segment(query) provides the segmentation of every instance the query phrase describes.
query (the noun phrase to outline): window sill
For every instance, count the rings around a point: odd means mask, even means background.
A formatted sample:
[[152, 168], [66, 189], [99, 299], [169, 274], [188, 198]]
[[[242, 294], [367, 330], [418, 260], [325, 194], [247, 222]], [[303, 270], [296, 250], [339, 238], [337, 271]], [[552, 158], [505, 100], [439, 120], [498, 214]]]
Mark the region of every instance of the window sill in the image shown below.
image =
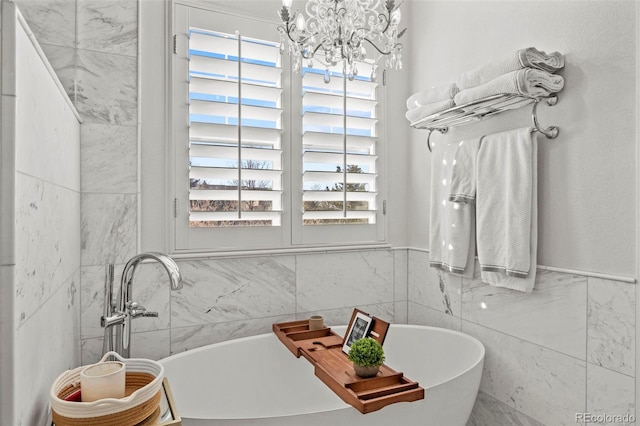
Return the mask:
[[393, 248], [389, 243], [373, 243], [371, 244], [336, 246], [310, 246], [275, 249], [239, 250], [214, 252], [172, 252], [171, 257], [176, 260], [195, 260], [225, 258], [233, 258], [286, 255], [325, 253], [333, 253], [363, 251], [386, 250]]

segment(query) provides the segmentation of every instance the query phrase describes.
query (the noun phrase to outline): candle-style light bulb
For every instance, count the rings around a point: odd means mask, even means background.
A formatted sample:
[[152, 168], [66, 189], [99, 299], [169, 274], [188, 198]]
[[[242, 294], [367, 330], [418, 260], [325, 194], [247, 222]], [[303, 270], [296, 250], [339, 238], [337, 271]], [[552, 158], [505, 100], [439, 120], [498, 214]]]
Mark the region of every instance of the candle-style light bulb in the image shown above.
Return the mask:
[[289, 8], [292, 6], [292, 1], [294, 0], [282, 0], [282, 3], [284, 7]]
[[399, 24], [399, 23], [401, 19], [401, 13], [400, 9], [396, 9], [391, 15], [391, 19], [392, 23]]
[[297, 18], [296, 19], [296, 24], [297, 28], [301, 31], [304, 31], [306, 27], [306, 22], [304, 17], [302, 14], [298, 14]]

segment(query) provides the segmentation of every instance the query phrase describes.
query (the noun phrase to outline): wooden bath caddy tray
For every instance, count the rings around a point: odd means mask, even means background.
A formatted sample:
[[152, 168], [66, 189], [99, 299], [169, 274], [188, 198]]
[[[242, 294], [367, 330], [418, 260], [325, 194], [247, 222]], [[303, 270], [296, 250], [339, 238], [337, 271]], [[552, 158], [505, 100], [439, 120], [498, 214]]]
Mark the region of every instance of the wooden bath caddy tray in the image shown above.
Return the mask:
[[[378, 410], [390, 404], [398, 402], [411, 402], [424, 398], [424, 390], [419, 384], [408, 379], [401, 372], [397, 372], [383, 363], [377, 376], [370, 378], [362, 378], [356, 375], [352, 365], [347, 356], [342, 350], [344, 339], [327, 327], [317, 330], [309, 330], [309, 320], [302, 320], [290, 322], [273, 324], [273, 331], [286, 347], [297, 357], [302, 356], [314, 365], [315, 375], [331, 389], [344, 401], [357, 409], [364, 414]], [[383, 343], [390, 323], [374, 318], [370, 336]], [[356, 313], [365, 313], [356, 309], [347, 330], [351, 329]]]

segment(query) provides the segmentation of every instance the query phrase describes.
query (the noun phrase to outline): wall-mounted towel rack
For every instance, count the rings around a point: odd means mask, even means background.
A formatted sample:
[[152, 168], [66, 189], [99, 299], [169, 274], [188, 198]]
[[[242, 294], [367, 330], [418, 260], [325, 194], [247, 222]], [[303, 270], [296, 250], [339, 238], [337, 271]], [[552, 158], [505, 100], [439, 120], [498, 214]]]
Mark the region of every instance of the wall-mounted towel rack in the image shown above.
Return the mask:
[[429, 134], [426, 141], [430, 152], [431, 150], [430, 138], [433, 131], [438, 131], [443, 134], [447, 132], [449, 127], [453, 127], [476, 122], [486, 117], [500, 113], [507, 110], [516, 109], [533, 103], [532, 114], [533, 128], [541, 133], [550, 139], [556, 138], [559, 134], [559, 130], [556, 126], [551, 126], [547, 128], [540, 126], [537, 116], [537, 106], [543, 100], [547, 105], [552, 106], [556, 104], [558, 100], [556, 94], [546, 98], [533, 98], [512, 94], [498, 94], [492, 96], [453, 107], [425, 117], [412, 123], [411, 126], [418, 129], [429, 129]]

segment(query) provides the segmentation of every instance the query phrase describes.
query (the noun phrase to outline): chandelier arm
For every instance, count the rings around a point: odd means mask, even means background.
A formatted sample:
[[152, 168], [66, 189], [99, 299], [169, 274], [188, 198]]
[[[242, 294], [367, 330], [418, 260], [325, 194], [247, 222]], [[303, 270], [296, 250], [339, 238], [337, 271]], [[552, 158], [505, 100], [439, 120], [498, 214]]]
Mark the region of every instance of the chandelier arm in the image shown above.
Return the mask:
[[[286, 22], [286, 27], [280, 26], [277, 28], [283, 28], [285, 33], [286, 33], [290, 41], [298, 45], [301, 45], [305, 43], [309, 40], [314, 36], [318, 34], [317, 33], [311, 34], [311, 35], [300, 40], [295, 40], [291, 35], [291, 31], [296, 29], [296, 24], [289, 25], [289, 22]], [[308, 57], [304, 55], [302, 55], [304, 59], [308, 59], [314, 55]], [[315, 54], [316, 50], [317, 52], [318, 47], [315, 48], [313, 52]]]
[[[381, 54], [387, 56], [385, 55], [389, 55], [393, 52], [391, 51], [386, 51], [386, 52], [382, 50], [372, 42], [372, 41], [365, 37], [363, 40], [366, 41], [373, 47]], [[397, 43], [394, 47], [398, 45]]]
[[[298, 43], [297, 41], [293, 39], [290, 32], [291, 30], [291, 28], [289, 24], [289, 22], [288, 20], [285, 24], [284, 30], [286, 34], [290, 41], [294, 43]], [[295, 27], [295, 24], [292, 26]], [[281, 25], [280, 28], [283, 28]]]
[[[314, 58], [315, 54], [317, 51], [321, 46], [321, 44], [319, 44], [309, 53], [305, 54], [303, 49], [300, 51], [300, 55], [305, 59], [310, 59]], [[311, 38], [310, 36], [308, 39]]]
[[313, 53], [314, 56], [316, 53], [320, 48], [321, 46], [322, 48], [322, 43], [320, 43], [314, 48]]
[[391, 22], [391, 13], [390, 11], [386, 14], [388, 15], [385, 15], [381, 13], [378, 14], [378, 18], [384, 18], [385, 22], [386, 20], [386, 25], [383, 31], [382, 30], [383, 35], [389, 29]]

